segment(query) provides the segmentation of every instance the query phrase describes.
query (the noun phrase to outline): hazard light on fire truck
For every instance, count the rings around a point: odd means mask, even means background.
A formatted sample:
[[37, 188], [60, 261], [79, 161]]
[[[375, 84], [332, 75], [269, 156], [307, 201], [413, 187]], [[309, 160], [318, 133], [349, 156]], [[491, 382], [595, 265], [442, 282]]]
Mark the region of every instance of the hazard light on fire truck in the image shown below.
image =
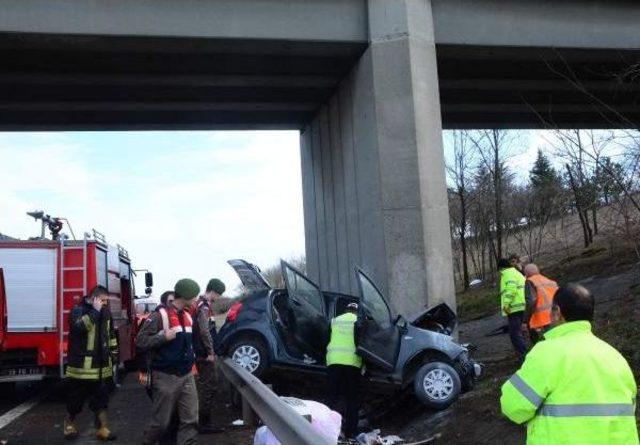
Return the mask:
[[[94, 230], [77, 240], [69, 226], [72, 237], [62, 232], [66, 218], [52, 217], [38, 210], [27, 214], [42, 222], [41, 235], [25, 241], [0, 235], [0, 382], [11, 382], [63, 376], [67, 353], [67, 342], [69, 330], [69, 318], [71, 310], [96, 285], [106, 286], [110, 294], [109, 304], [118, 338], [121, 363], [134, 359], [135, 349], [135, 297], [134, 274], [128, 252], [119, 245], [109, 245], [102, 234]], [[153, 281], [149, 272], [145, 277], [148, 287]], [[45, 228], [49, 228], [50, 236], [45, 237]]]

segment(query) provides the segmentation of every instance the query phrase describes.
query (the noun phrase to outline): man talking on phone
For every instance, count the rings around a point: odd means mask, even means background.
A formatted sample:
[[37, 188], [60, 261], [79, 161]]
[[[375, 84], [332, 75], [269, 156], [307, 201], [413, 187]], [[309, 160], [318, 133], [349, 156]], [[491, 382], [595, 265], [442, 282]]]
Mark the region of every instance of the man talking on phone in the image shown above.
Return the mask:
[[76, 416], [81, 412], [84, 402], [88, 400], [89, 407], [95, 416], [96, 438], [101, 441], [115, 440], [116, 436], [108, 428], [107, 412], [109, 389], [113, 376], [113, 364], [118, 362], [118, 346], [112, 318], [107, 306], [109, 294], [104, 286], [95, 286], [82, 302], [74, 307], [70, 314], [68, 356], [68, 364], [66, 370], [68, 388], [67, 409], [68, 414], [64, 422], [64, 438], [73, 439], [79, 435], [75, 420]]

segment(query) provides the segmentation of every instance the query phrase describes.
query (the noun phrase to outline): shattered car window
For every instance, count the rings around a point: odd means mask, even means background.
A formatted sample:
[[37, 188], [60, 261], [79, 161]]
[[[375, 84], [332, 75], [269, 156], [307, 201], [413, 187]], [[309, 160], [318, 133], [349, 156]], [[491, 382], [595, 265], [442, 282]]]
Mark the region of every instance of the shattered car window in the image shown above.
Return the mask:
[[368, 279], [362, 275], [359, 276], [362, 286], [362, 301], [365, 308], [369, 313], [369, 314], [381, 328], [389, 327], [391, 323], [389, 310], [382, 296]]

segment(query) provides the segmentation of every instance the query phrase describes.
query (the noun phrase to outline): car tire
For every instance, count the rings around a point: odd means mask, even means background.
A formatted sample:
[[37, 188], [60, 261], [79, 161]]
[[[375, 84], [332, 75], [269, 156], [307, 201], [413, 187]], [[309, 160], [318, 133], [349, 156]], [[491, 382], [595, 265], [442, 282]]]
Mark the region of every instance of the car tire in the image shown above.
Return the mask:
[[254, 337], [244, 337], [235, 341], [229, 349], [229, 356], [233, 362], [237, 364], [254, 375], [258, 377], [262, 376], [266, 371], [268, 367], [269, 357], [267, 348], [264, 342], [260, 338]]
[[414, 392], [417, 398], [426, 406], [432, 409], [439, 410], [444, 410], [457, 400], [461, 391], [461, 381], [458, 372], [451, 366], [443, 362], [434, 361], [423, 364], [416, 374], [414, 381]]

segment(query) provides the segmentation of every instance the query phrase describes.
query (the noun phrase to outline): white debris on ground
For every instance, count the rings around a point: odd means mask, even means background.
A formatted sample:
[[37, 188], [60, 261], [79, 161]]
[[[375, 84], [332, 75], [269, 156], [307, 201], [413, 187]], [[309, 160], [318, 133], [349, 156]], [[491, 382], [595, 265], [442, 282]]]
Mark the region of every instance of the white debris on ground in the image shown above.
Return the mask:
[[232, 422], [231, 425], [241, 427], [239, 426], [244, 426], [244, 421], [241, 419], [237, 419]]
[[404, 440], [398, 436], [389, 436], [381, 437], [380, 434], [381, 430], [377, 429], [367, 433], [362, 433], [357, 436], [356, 440], [358, 445], [391, 445], [404, 443]]

